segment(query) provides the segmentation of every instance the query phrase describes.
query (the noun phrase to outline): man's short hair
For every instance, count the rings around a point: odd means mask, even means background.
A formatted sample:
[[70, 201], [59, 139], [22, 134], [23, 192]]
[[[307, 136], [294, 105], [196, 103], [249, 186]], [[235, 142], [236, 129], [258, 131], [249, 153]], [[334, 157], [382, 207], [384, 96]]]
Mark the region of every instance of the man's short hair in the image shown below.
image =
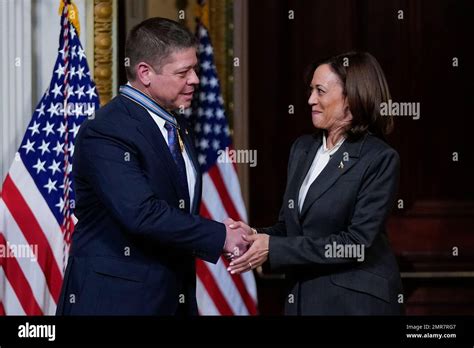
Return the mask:
[[146, 20], [135, 26], [130, 32], [125, 45], [125, 55], [129, 60], [125, 67], [128, 80], [133, 81], [136, 79], [136, 65], [140, 62], [145, 62], [152, 66], [157, 72], [161, 71], [163, 61], [171, 54], [179, 50], [197, 46], [197, 41], [194, 35], [186, 28], [177, 22], [164, 18], [154, 17]]

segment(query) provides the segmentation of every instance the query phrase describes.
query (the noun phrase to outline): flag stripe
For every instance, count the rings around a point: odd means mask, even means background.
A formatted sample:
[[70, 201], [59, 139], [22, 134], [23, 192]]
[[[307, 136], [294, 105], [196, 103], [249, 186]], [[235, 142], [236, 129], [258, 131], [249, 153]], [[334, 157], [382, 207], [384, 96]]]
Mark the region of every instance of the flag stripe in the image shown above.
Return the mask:
[[[219, 192], [214, 185], [214, 181], [206, 173], [203, 180], [204, 181], [203, 198], [203, 202], [201, 205], [201, 215], [217, 221], [223, 221], [228, 216], [232, 216], [222, 209], [223, 205], [221, 197], [218, 193]], [[231, 278], [237, 288], [241, 294], [242, 300], [245, 304], [249, 313], [257, 313], [256, 300], [249, 294], [249, 290], [253, 290], [256, 294], [255, 283], [254, 279], [250, 279], [249, 284], [244, 283], [242, 278], [244, 275], [236, 275]], [[211, 206], [213, 213], [209, 212], [211, 209], [207, 210], [207, 205], [212, 205]], [[232, 217], [237, 220], [241, 220], [239, 216]], [[245, 276], [253, 278], [253, 274], [247, 275], [245, 273]], [[209, 268], [218, 267], [214, 265], [209, 265]], [[219, 171], [216, 175], [220, 175]], [[225, 281], [224, 279], [219, 281]]]
[[[255, 315], [257, 311], [256, 308], [256, 303], [250, 295], [247, 288], [242, 279], [242, 275], [231, 275], [227, 270], [229, 263], [225, 258], [221, 257], [222, 264], [220, 261], [217, 265], [210, 265], [211, 271], [216, 279], [220, 279], [219, 286], [224, 287], [223, 291], [229, 298], [231, 293], [238, 292], [240, 296], [229, 302], [234, 303], [245, 305], [245, 310], [241, 308], [238, 312], [243, 315], [243, 311]], [[238, 216], [235, 218], [240, 220]], [[211, 213], [211, 218], [214, 218]]]
[[38, 245], [38, 254], [37, 256], [38, 262], [46, 278], [47, 285], [56, 303], [59, 298], [62, 281], [62, 275], [55, 260], [54, 256], [48, 242], [43, 233], [35, 217], [32, 213], [29, 207], [8, 174], [4, 182], [4, 188], [2, 193], [4, 202], [30, 245]]
[[[250, 314], [255, 315], [257, 311], [255, 301], [250, 295], [242, 279], [242, 275], [232, 275], [227, 272], [228, 262], [222, 256], [221, 259], [216, 265], [209, 264], [209, 270], [211, 274], [213, 274], [214, 279], [219, 279], [218, 283], [222, 293], [226, 294], [228, 300], [234, 309], [235, 314]], [[201, 215], [211, 219], [216, 219], [207, 209], [205, 204], [202, 204]]]
[[196, 279], [196, 295], [200, 300], [199, 315], [211, 315], [215, 316], [220, 314], [214, 303], [213, 299], [211, 298], [205, 289], [204, 286], [201, 281], [199, 275]]
[[[211, 178], [208, 173], [204, 173], [202, 179], [203, 183], [202, 198], [202, 202], [208, 210], [208, 214], [211, 210], [216, 221], [222, 221], [228, 216], [221, 201], [221, 199], [215, 187]], [[211, 218], [209, 213], [207, 218]]]
[[217, 264], [208, 264], [208, 268], [210, 272], [213, 276], [222, 294], [224, 294], [231, 309], [234, 315], [248, 315], [249, 313], [243, 300], [241, 295], [238, 290], [230, 274], [225, 267], [221, 257]]
[[10, 283], [6, 277], [4, 271], [4, 269], [0, 267], [0, 288], [4, 310], [5, 315], [26, 315], [17, 297], [12, 288]]
[[[28, 315], [43, 315], [42, 311], [40, 307], [36, 301], [32, 290], [17, 261], [15, 257], [6, 257], [2, 264], [2, 267], [4, 271], [6, 277], [10, 283], [24, 311]], [[0, 245], [6, 246], [6, 241], [3, 235], [4, 234], [0, 234]]]
[[214, 184], [224, 206], [225, 211], [227, 212], [228, 216], [235, 220], [240, 220], [239, 215], [229, 195], [226, 187], [218, 170], [217, 166], [212, 166], [208, 172]]
[[[196, 271], [198, 278], [200, 278], [203, 287], [201, 292], [207, 293], [209, 298], [211, 298], [220, 314], [221, 315], [230, 315], [226, 313], [226, 308], [230, 309], [226, 299], [221, 292], [220, 287], [209, 285], [212, 287], [210, 292], [207, 282], [211, 279], [214, 285], [216, 281], [213, 276], [208, 267], [205, 267], [206, 263], [198, 258], [196, 261]], [[203, 201], [200, 207], [200, 215], [211, 220], [212, 218], [206, 205]], [[209, 267], [213, 267], [215, 265], [209, 264]], [[217, 303], [217, 301], [224, 302], [222, 303]], [[199, 306], [202, 306], [201, 302]]]
[[249, 222], [248, 221], [245, 204], [244, 204], [242, 196], [240, 193], [240, 185], [237, 173], [235, 170], [233, 165], [229, 165], [229, 163], [218, 163], [217, 166], [225, 185], [227, 189], [232, 202], [233, 202], [236, 209], [241, 220], [245, 222]]
[[[218, 193], [227, 213], [226, 215], [238, 221], [243, 220], [236, 210], [234, 205], [230, 197], [228, 196], [226, 187], [223, 183], [221, 174], [215, 165], [214, 167], [209, 170], [210, 177], [212, 178], [212, 182], [214, 185], [217, 181], [219, 183], [215, 188], [217, 193]], [[231, 278], [240, 293], [249, 313], [256, 314], [256, 303], [250, 295], [248, 291], [247, 287], [244, 283], [241, 275], [233, 275]], [[209, 214], [212, 219], [219, 221], [223, 220], [222, 216], [216, 216], [213, 214]], [[215, 199], [211, 200], [214, 202], [213, 206], [217, 205], [220, 203], [215, 201]], [[233, 209], [234, 213], [229, 213], [228, 207], [232, 207], [229, 209]], [[209, 186], [206, 186], [206, 192], [211, 190]], [[226, 264], [227, 269], [228, 264]], [[227, 204], [225, 203], [227, 200]]]
[[213, 298], [215, 306], [217, 307], [221, 315], [232, 315], [234, 314], [228, 303], [226, 299], [221, 292], [215, 280], [210, 271], [207, 267], [207, 264], [199, 258], [196, 262], [196, 269], [199, 274], [201, 281], [210, 297]]
[[57, 264], [60, 265], [60, 269], [62, 272], [63, 252], [63, 235], [56, 219], [50, 208], [39, 191], [33, 179], [25, 166], [23, 161], [21, 160], [15, 160], [10, 168], [9, 173], [11, 179], [15, 184], [36, 219], [52, 250]]
[[249, 272], [241, 274], [241, 277], [249, 294], [255, 305], [257, 312], [258, 312], [257, 290], [254, 273], [252, 272]]
[[10, 246], [15, 246], [18, 253], [15, 257], [17, 262], [34, 294], [34, 298], [44, 313], [51, 313], [50, 311], [54, 312], [56, 304], [49, 290], [44, 284], [46, 284], [46, 279], [36, 259], [35, 250], [27, 241], [7, 207], [5, 206], [4, 201], [0, 199], [0, 214], [2, 214], [4, 225], [4, 229], [9, 233], [4, 235], [5, 240], [9, 243]]
[[[231, 275], [232, 279], [236, 286], [242, 297], [242, 299], [246, 306], [248, 311], [251, 315], [256, 315], [257, 313], [256, 303], [249, 293], [247, 288], [241, 276], [239, 275]], [[223, 259], [224, 267], [227, 269], [229, 265], [230, 261]]]

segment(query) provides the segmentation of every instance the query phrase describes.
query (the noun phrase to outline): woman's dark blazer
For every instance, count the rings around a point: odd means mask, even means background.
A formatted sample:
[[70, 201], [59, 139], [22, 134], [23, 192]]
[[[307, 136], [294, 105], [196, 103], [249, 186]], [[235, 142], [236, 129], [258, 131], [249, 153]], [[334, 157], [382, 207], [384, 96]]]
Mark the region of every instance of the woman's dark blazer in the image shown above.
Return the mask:
[[[303, 136], [297, 139], [290, 150], [287, 185], [278, 223], [272, 227], [258, 229], [270, 235], [269, 246], [269, 264], [271, 268], [283, 270], [287, 276], [289, 283], [288, 295], [285, 302], [285, 315], [395, 315], [403, 313], [403, 299], [400, 275], [396, 260], [390, 246], [386, 230], [386, 221], [394, 205], [399, 181], [399, 157], [396, 151], [379, 138], [368, 134], [355, 141], [345, 140], [310, 187], [300, 213], [298, 206], [299, 191], [305, 177], [322, 142], [322, 134]], [[353, 249], [364, 247], [364, 257], [361, 262], [352, 257], [334, 257], [338, 254], [329, 251]]]

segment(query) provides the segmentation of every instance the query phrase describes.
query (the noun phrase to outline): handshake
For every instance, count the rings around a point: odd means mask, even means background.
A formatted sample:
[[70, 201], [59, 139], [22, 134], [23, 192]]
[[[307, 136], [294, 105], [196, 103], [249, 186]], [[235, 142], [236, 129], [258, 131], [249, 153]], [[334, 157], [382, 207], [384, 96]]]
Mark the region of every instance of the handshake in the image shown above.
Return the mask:
[[269, 236], [265, 234], [256, 234], [252, 228], [243, 222], [237, 222], [228, 217], [223, 223], [226, 225], [226, 238], [223, 251], [224, 256], [231, 261], [227, 270], [232, 274], [239, 274], [253, 269], [258, 267], [266, 261], [268, 257], [269, 247]]

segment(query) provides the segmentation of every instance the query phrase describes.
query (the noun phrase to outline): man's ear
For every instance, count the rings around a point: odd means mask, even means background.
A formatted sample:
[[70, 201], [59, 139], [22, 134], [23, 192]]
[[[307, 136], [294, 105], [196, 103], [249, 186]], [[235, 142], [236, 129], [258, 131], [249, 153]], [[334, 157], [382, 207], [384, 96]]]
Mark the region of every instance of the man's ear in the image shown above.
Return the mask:
[[151, 83], [151, 76], [152, 71], [150, 67], [147, 63], [143, 62], [139, 62], [135, 67], [136, 71], [136, 76], [144, 86], [148, 87]]

